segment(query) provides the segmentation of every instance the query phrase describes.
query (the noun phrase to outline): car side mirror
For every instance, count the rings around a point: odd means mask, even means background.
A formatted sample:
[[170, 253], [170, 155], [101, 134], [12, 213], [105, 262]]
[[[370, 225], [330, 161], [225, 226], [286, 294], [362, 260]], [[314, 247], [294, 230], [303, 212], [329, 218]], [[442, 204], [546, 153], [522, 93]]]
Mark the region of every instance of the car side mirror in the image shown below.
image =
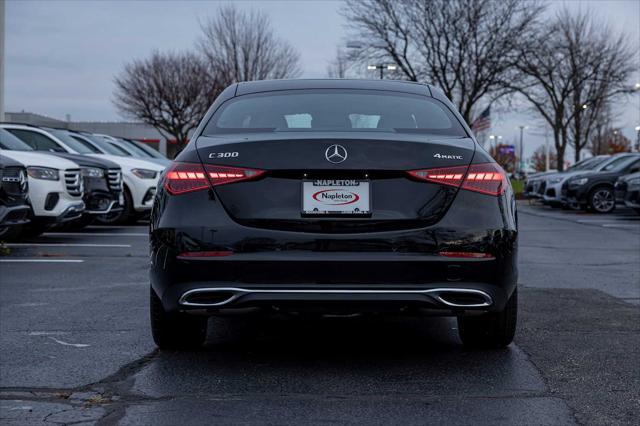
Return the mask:
[[635, 173], [640, 172], [640, 166], [636, 166], [636, 167], [631, 168], [629, 172], [631, 175], [631, 173]]

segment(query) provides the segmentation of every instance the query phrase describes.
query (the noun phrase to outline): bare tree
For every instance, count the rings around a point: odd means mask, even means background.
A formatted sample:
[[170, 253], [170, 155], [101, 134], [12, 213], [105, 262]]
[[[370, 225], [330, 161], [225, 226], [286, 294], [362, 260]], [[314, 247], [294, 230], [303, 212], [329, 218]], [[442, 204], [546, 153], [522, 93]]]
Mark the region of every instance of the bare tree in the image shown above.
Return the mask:
[[573, 23], [565, 28], [567, 42], [572, 45], [570, 50], [573, 54], [569, 60], [575, 62], [573, 76], [575, 82], [571, 98], [572, 108], [576, 112], [572, 123], [570, 132], [571, 138], [570, 143], [574, 148], [576, 162], [580, 160], [581, 150], [586, 147], [603, 114], [607, 115], [614, 100], [629, 91], [627, 85], [634, 68], [632, 60], [633, 56], [624, 37], [620, 36], [616, 37], [608, 27], [598, 22], [588, 12], [572, 17], [565, 11], [560, 14], [562, 21]]
[[364, 47], [353, 54], [355, 60], [395, 64], [400, 75], [408, 80], [428, 82], [439, 86], [458, 108], [465, 119], [470, 122], [475, 108], [483, 97], [489, 102], [502, 96], [512, 88], [504, 82], [512, 82], [516, 77], [514, 65], [521, 41], [528, 42], [535, 31], [538, 19], [543, 10], [542, 4], [537, 1], [503, 0], [424, 0], [347, 0], [343, 13], [352, 27], [354, 41]]
[[[545, 146], [539, 146], [534, 152], [531, 158], [531, 162], [532, 166], [535, 170], [539, 172], [546, 171], [546, 150]], [[557, 155], [555, 151], [550, 150], [549, 156], [550, 158], [550, 163], [557, 163]]]
[[594, 124], [594, 129], [590, 138], [589, 149], [592, 155], [599, 155], [606, 152], [605, 142], [606, 142], [605, 134], [612, 128], [613, 122], [610, 107], [605, 107], [598, 115]]
[[632, 145], [631, 141], [621, 133], [620, 129], [614, 128], [607, 128], [602, 134], [595, 137], [591, 141], [590, 150], [593, 155], [603, 155], [610, 154], [608, 155], [624, 152], [630, 152]]
[[156, 51], [147, 59], [134, 61], [126, 65], [121, 74], [114, 79], [116, 86], [114, 104], [123, 115], [138, 119], [153, 126], [163, 133], [172, 136], [180, 146], [187, 143], [189, 132], [196, 127], [220, 89], [220, 85], [208, 78], [205, 65], [199, 57], [192, 53], [161, 53]]
[[332, 63], [327, 66], [327, 73], [328, 77], [333, 78], [346, 78], [349, 69], [351, 64], [349, 58], [348, 54], [341, 48], [337, 48], [335, 57]]
[[510, 85], [519, 90], [538, 113], [552, 128], [557, 157], [557, 169], [563, 171], [565, 151], [572, 138], [577, 151], [576, 160], [580, 151], [585, 146], [596, 124], [598, 114], [605, 110], [609, 101], [625, 91], [624, 85], [632, 69], [632, 58], [624, 36], [615, 37], [604, 27], [595, 23], [589, 14], [583, 13], [572, 15], [565, 10], [559, 13], [530, 43], [522, 45], [520, 55], [515, 64], [524, 77], [522, 83]]
[[289, 43], [276, 37], [272, 30], [270, 21], [267, 15], [259, 11], [243, 12], [232, 5], [222, 7], [218, 14], [201, 25], [203, 35], [199, 41], [198, 45], [207, 63], [209, 71], [213, 78], [221, 81], [225, 86], [234, 82], [269, 79], [278, 79], [294, 77], [300, 75], [299, 60], [299, 54]]

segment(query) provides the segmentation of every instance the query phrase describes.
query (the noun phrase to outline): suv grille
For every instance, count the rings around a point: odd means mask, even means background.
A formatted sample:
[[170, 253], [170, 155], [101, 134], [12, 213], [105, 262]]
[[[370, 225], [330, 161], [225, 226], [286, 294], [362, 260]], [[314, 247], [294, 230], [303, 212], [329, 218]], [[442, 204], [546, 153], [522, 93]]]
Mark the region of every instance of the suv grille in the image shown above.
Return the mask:
[[0, 186], [5, 193], [12, 196], [25, 196], [28, 190], [27, 177], [24, 168], [18, 167], [6, 167], [0, 174]]
[[78, 196], [82, 195], [83, 187], [80, 173], [80, 169], [69, 169], [64, 172], [65, 184], [66, 189], [69, 194], [73, 196]]
[[108, 169], [108, 182], [109, 188], [113, 191], [122, 191], [122, 173], [120, 169]]

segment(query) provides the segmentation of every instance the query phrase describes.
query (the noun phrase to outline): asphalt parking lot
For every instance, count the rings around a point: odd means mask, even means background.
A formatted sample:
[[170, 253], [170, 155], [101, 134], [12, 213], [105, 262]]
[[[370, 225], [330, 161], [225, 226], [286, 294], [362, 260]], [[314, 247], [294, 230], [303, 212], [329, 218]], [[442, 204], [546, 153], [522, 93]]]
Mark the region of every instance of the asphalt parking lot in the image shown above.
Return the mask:
[[205, 350], [191, 353], [155, 350], [148, 326], [147, 227], [91, 227], [82, 233], [48, 233], [34, 240], [6, 246], [8, 253], [0, 257], [0, 424], [149, 424], [256, 423], [279, 424], [320, 423], [419, 424], [635, 424], [640, 411], [640, 217], [625, 209], [606, 216], [556, 210], [523, 202], [519, 204], [521, 312], [515, 343], [503, 351], [472, 352], [464, 350], [458, 340], [455, 321], [448, 319], [349, 318], [256, 320], [236, 318], [215, 322]]

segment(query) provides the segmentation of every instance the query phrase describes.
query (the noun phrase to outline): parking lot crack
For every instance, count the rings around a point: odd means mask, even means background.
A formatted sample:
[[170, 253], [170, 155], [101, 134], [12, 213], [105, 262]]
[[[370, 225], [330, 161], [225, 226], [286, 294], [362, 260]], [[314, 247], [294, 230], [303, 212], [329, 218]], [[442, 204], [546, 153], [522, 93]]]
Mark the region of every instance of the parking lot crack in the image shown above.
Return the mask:
[[[75, 424], [75, 422], [63, 421], [53, 421], [50, 417], [81, 408], [87, 409], [94, 407], [102, 407], [105, 411], [99, 420], [97, 424], [115, 424], [123, 415], [128, 404], [162, 400], [167, 398], [155, 398], [142, 395], [131, 395], [130, 391], [133, 385], [135, 375], [153, 361], [159, 351], [156, 350], [119, 368], [116, 372], [96, 382], [72, 388], [52, 388], [8, 387], [0, 388], [0, 400], [17, 400], [43, 403], [66, 404], [68, 408], [50, 412], [42, 419], [43, 423], [69, 424]], [[81, 423], [86, 420], [76, 422]]]

